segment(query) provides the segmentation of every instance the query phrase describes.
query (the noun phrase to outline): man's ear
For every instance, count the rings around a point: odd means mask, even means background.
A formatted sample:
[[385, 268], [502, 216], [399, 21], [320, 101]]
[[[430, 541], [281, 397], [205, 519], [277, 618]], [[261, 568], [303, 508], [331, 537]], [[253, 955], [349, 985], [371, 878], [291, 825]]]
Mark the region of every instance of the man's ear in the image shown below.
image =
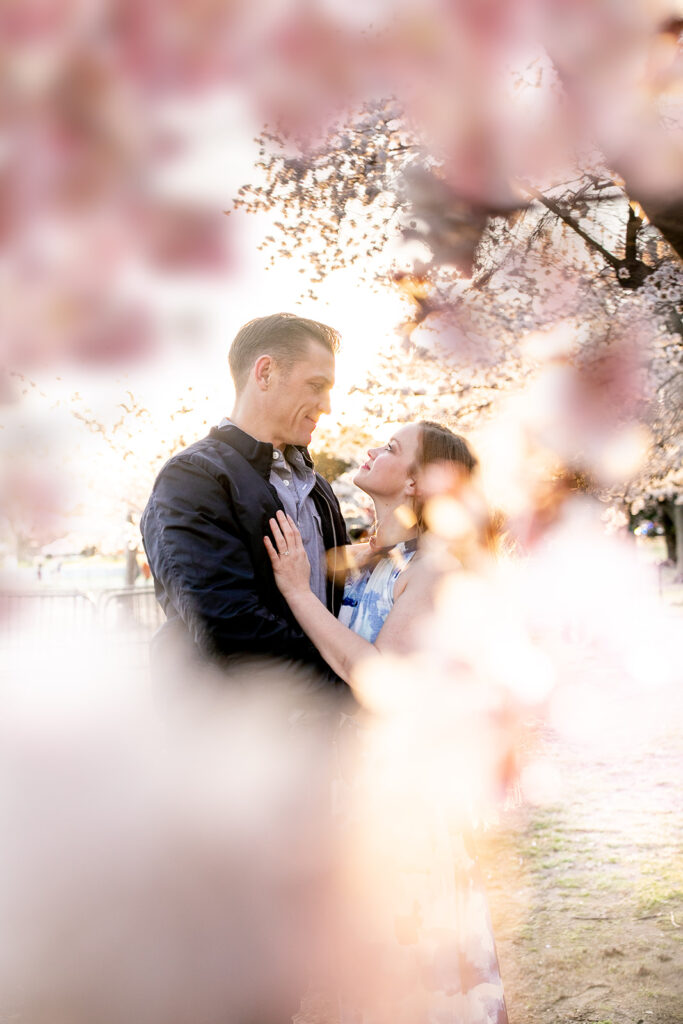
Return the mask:
[[273, 369], [273, 360], [270, 355], [264, 354], [257, 359], [254, 365], [253, 370], [254, 377], [259, 388], [264, 391], [268, 389], [272, 375]]

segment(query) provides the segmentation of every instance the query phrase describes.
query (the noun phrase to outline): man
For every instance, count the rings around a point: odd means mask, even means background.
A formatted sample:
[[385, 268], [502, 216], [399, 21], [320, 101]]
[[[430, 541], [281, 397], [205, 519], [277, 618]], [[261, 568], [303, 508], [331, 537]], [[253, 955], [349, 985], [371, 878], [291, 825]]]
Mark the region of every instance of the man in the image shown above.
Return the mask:
[[336, 331], [323, 324], [283, 313], [252, 320], [237, 333], [228, 356], [237, 396], [232, 414], [207, 436], [176, 455], [162, 468], [142, 518], [141, 529], [157, 597], [168, 617], [161, 632], [189, 636], [202, 656], [221, 661], [247, 655], [269, 655], [317, 667], [329, 680], [334, 677], [297, 624], [277, 588], [263, 540], [278, 509], [286, 510], [300, 527], [310, 562], [312, 588], [335, 614], [339, 608], [339, 593], [327, 579], [326, 552], [348, 542], [344, 521], [331, 486], [315, 472], [307, 448], [321, 413], [330, 413], [330, 391], [334, 382], [335, 356], [340, 341]]

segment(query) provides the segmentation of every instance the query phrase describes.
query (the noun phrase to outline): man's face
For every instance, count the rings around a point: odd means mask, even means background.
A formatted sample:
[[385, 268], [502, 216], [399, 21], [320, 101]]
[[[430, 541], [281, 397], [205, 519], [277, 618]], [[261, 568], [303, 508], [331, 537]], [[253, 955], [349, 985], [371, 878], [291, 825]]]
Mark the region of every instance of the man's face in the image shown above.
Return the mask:
[[274, 443], [278, 448], [288, 444], [307, 446], [310, 442], [321, 413], [330, 413], [330, 391], [334, 385], [335, 356], [323, 345], [311, 338], [304, 356], [290, 366], [276, 367], [271, 379], [268, 403]]

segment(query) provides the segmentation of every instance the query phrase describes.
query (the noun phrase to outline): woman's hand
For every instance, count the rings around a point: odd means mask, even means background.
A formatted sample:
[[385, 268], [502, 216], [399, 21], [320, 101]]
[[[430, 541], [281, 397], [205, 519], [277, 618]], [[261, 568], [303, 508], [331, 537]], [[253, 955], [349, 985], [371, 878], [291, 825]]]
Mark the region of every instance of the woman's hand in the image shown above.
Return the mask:
[[264, 543], [272, 564], [276, 583], [283, 596], [288, 599], [292, 595], [299, 592], [310, 592], [310, 564], [304, 548], [300, 532], [292, 519], [282, 511], [278, 511], [277, 519], [271, 518], [269, 522], [275, 542], [275, 546], [269, 537], [264, 537]]

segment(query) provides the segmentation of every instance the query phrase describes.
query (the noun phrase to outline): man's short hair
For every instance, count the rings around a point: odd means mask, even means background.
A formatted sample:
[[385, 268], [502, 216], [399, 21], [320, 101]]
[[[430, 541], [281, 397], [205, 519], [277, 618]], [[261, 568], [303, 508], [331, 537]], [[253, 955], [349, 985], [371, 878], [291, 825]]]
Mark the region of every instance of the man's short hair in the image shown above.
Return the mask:
[[322, 323], [287, 313], [278, 313], [251, 320], [240, 329], [233, 341], [229, 351], [229, 365], [237, 392], [242, 391], [254, 362], [263, 354], [269, 354], [281, 365], [291, 365], [305, 356], [310, 338], [317, 341], [334, 354], [338, 351], [340, 340], [339, 332]]

